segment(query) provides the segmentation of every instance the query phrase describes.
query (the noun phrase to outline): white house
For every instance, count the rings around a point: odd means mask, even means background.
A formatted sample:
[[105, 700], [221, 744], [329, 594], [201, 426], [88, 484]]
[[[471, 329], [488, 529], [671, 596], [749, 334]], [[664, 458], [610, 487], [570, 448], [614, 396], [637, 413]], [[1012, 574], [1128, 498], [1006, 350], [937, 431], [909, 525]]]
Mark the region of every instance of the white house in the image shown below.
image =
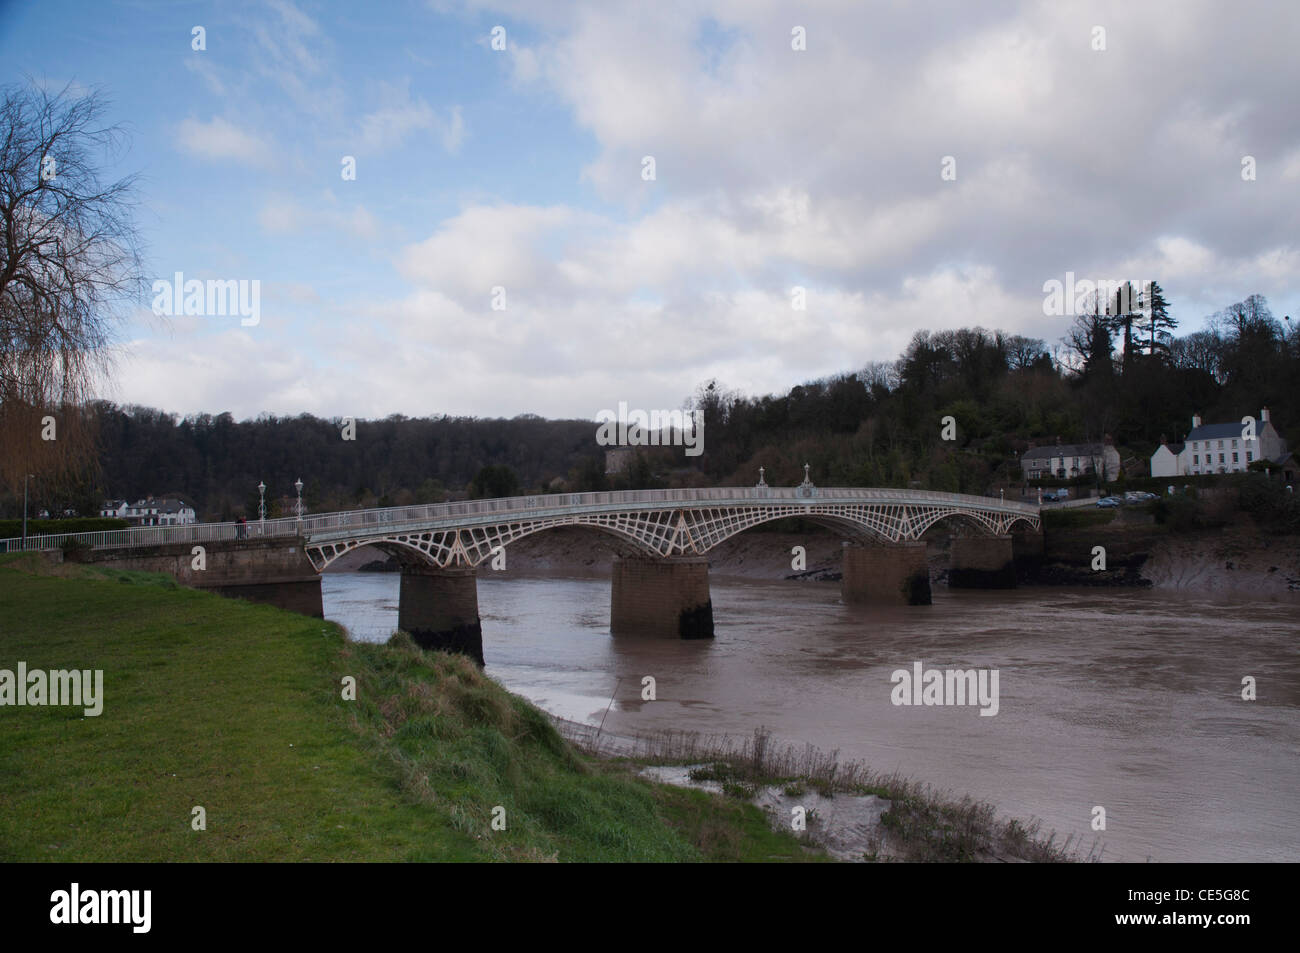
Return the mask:
[[1181, 444], [1162, 444], [1151, 457], [1151, 476], [1162, 477], [1243, 472], [1256, 460], [1266, 459], [1272, 461], [1284, 458], [1288, 455], [1287, 445], [1271, 422], [1268, 408], [1263, 408], [1255, 425], [1255, 432], [1252, 437], [1240, 421], [1204, 425], [1199, 415], [1192, 416], [1192, 430]]
[[169, 498], [158, 500], [152, 497], [129, 504], [124, 500], [106, 500], [100, 511], [100, 516], [123, 518], [134, 525], [151, 526], [178, 525], [188, 525], [196, 522], [196, 511], [182, 500]]
[[1104, 480], [1116, 479], [1121, 464], [1118, 452], [1109, 441], [1104, 443], [1052, 445], [1029, 449], [1022, 456], [1021, 463], [1026, 479], [1035, 480], [1046, 478], [1069, 479], [1101, 472]]
[[1150, 472], [1153, 477], [1164, 477], [1181, 475], [1180, 464], [1180, 456], [1185, 444], [1181, 443], [1162, 443], [1153, 454], [1150, 461]]

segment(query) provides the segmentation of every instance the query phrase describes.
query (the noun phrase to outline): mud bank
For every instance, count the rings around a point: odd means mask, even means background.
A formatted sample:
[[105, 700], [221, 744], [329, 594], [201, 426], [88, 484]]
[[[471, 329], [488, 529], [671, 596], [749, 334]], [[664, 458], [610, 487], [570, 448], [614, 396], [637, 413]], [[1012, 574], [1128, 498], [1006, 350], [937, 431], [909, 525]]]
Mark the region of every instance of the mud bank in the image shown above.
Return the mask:
[[[810, 789], [795, 795], [778, 786], [768, 785], [756, 790], [751, 801], [767, 815], [774, 830], [793, 830], [792, 820], [794, 808], [802, 808], [805, 826], [800, 832], [803, 838], [840, 862], [860, 863], [869, 860], [903, 860], [904, 854], [889, 843], [888, 830], [882, 818], [889, 811], [892, 802], [879, 796], [838, 794], [834, 797], [824, 797]], [[723, 786], [718, 782], [692, 780], [691, 771], [704, 765], [648, 766], [641, 769], [640, 775], [659, 782], [723, 794]], [[983, 861], [1000, 861], [1007, 858], [990, 856], [977, 858]]]
[[[1060, 530], [1047, 529], [1043, 560], [1022, 570], [1021, 583], [1028, 585], [1134, 586], [1170, 591], [1191, 591], [1241, 596], [1290, 598], [1300, 591], [1300, 538], [1265, 533], [1245, 519], [1227, 527], [1176, 534], [1135, 512], [1106, 525]], [[1104, 569], [1094, 569], [1098, 546], [1104, 551]]]

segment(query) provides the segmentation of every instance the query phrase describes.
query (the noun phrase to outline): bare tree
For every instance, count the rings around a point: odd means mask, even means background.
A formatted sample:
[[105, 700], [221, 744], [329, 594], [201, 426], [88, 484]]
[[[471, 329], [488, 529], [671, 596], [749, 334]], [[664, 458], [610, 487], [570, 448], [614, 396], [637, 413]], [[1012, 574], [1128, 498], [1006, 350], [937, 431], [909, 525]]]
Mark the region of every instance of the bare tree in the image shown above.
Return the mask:
[[1045, 342], [1039, 339], [1030, 338], [1020, 335], [1002, 336], [1001, 340], [1006, 356], [1008, 367], [1013, 370], [1024, 371], [1035, 365], [1040, 359], [1048, 354]]
[[1072, 372], [1088, 379], [1109, 378], [1113, 372], [1113, 350], [1112, 325], [1109, 318], [1101, 312], [1098, 301], [1094, 297], [1092, 313], [1078, 314], [1062, 340], [1065, 356], [1061, 363]]
[[1222, 361], [1225, 344], [1219, 335], [1211, 331], [1198, 331], [1189, 335], [1174, 339], [1171, 344], [1171, 357], [1176, 367], [1200, 370], [1210, 375], [1221, 386], [1225, 380], [1222, 369]]
[[86, 404], [97, 381], [108, 370], [113, 333], [125, 305], [139, 298], [145, 286], [133, 217], [133, 175], [105, 184], [100, 171], [126, 146], [122, 129], [102, 123], [108, 105], [101, 93], [67, 86], [55, 94], [33, 83], [0, 88], [0, 488], [16, 492], [29, 472], [49, 486], [75, 478], [93, 458], [93, 441]]
[[894, 391], [899, 385], [899, 370], [897, 361], [872, 361], [867, 363], [859, 373], [858, 377], [869, 390], [878, 387], [886, 391]]

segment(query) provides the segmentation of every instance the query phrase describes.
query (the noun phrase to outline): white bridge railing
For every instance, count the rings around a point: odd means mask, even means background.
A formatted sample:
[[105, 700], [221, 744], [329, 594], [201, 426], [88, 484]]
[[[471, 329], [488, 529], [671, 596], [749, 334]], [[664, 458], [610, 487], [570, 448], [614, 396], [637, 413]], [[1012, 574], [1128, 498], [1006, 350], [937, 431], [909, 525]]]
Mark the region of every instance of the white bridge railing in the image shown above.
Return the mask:
[[535, 516], [547, 511], [575, 512], [618, 509], [655, 509], [680, 504], [738, 505], [773, 502], [887, 504], [946, 504], [959, 508], [1037, 517], [1039, 505], [986, 497], [917, 490], [813, 487], [810, 492], [802, 487], [703, 488], [614, 491], [541, 495], [347, 511], [251, 522], [242, 526], [237, 523], [204, 523], [176, 526], [140, 527], [95, 532], [30, 536], [0, 540], [0, 553], [59, 549], [72, 540], [79, 546], [100, 549], [282, 537], [336, 536], [340, 531], [388, 530], [413, 524], [483, 523], [515, 515]]

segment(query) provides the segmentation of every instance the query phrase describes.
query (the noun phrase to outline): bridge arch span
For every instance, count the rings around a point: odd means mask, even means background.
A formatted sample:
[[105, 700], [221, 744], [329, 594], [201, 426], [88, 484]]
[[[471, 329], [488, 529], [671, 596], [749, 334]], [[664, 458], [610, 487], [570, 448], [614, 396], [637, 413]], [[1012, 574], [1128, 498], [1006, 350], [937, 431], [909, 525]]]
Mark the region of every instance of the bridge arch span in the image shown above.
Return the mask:
[[976, 498], [861, 501], [773, 499], [757, 501], [683, 501], [656, 507], [595, 506], [533, 516], [516, 511], [501, 519], [480, 516], [455, 525], [387, 531], [381, 526], [357, 527], [355, 534], [337, 533], [307, 539], [306, 551], [318, 573], [344, 553], [363, 545], [390, 544], [418, 552], [423, 560], [436, 568], [473, 568], [489, 560], [498, 548], [547, 529], [566, 527], [593, 529], [613, 537], [619, 554], [666, 558], [676, 556], [702, 556], [725, 540], [757, 525], [793, 517], [819, 522], [859, 542], [916, 542], [928, 528], [947, 518], [961, 517], [985, 535], [1006, 535], [1013, 524], [1021, 521], [1037, 529], [1037, 513], [1023, 513], [1018, 508]]
[[451, 530], [385, 534], [309, 544], [306, 551], [317, 572], [321, 572], [341, 556], [356, 549], [371, 546], [391, 553], [407, 564], [421, 564], [436, 568], [475, 567], [489, 560], [499, 546], [503, 548], [520, 539], [553, 529], [574, 528], [594, 530], [611, 539], [615, 551], [620, 555], [657, 556], [658, 552], [633, 533], [602, 520], [578, 518], [519, 522]]

